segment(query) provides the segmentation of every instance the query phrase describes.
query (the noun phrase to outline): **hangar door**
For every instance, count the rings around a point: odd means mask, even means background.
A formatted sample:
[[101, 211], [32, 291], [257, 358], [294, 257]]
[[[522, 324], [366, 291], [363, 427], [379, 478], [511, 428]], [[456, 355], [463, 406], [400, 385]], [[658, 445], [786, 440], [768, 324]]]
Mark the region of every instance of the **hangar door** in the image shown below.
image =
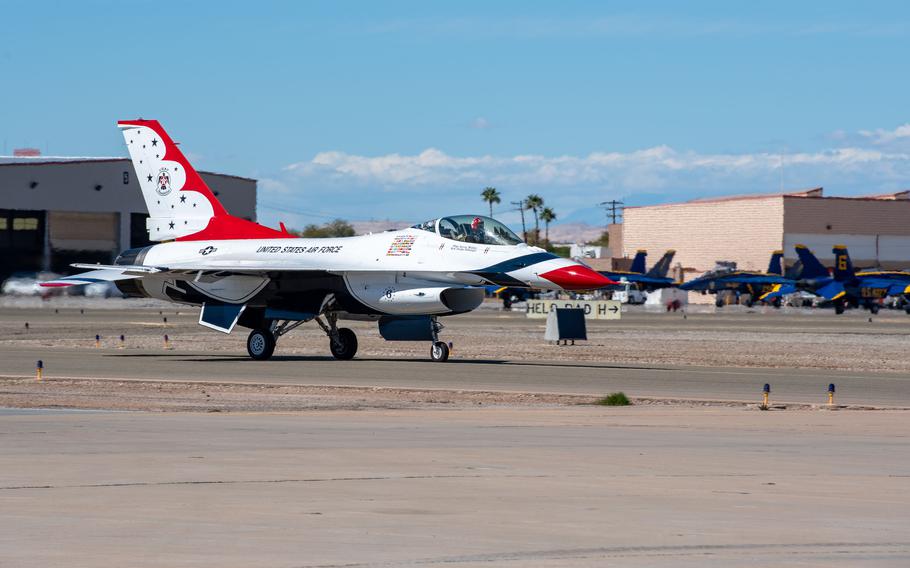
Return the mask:
[[0, 260], [0, 281], [4, 280], [12, 274], [18, 272], [37, 272], [43, 268], [43, 256], [45, 236], [45, 212], [34, 210], [22, 210], [0, 209]]
[[110, 263], [119, 251], [118, 241], [119, 237], [119, 213], [95, 213], [50, 211], [48, 215], [48, 230], [51, 252], [51, 269], [55, 272], [66, 274], [74, 272], [70, 264], [75, 262], [102, 263]]

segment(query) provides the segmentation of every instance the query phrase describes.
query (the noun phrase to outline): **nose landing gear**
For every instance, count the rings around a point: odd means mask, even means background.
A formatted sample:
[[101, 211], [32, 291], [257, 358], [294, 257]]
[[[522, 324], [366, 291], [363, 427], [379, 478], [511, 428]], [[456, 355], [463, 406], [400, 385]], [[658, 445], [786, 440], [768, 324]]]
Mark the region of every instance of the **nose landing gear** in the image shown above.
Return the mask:
[[443, 324], [439, 323], [434, 316], [431, 321], [432, 346], [430, 352], [431, 360], [435, 362], [444, 362], [448, 360], [449, 354], [450, 352], [448, 344], [439, 340], [438, 333], [444, 328]]

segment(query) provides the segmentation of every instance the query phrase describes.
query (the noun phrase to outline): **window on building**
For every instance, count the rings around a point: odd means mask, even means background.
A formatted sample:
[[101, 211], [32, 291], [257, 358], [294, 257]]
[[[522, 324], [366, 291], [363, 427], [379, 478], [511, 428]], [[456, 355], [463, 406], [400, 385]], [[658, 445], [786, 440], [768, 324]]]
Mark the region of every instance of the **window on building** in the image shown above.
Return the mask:
[[13, 221], [12, 227], [14, 231], [33, 230], [37, 230], [39, 222], [37, 218], [31, 217], [15, 217]]

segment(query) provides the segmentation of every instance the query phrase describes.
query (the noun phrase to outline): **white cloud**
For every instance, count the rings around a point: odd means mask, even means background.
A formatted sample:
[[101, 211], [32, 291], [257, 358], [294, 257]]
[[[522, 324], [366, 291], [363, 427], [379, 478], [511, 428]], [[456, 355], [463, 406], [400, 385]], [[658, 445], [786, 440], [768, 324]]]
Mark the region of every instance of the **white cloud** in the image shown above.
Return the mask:
[[484, 117], [477, 117], [471, 121], [470, 126], [471, 128], [480, 130], [487, 129], [491, 127], [489, 120]]
[[910, 124], [889, 131], [879, 130], [858, 133], [852, 145], [812, 152], [772, 153], [704, 153], [676, 149], [665, 145], [626, 152], [595, 152], [585, 155], [542, 155], [538, 154], [457, 156], [432, 147], [416, 154], [357, 155], [339, 151], [320, 152], [312, 158], [289, 165], [277, 175], [260, 181], [260, 203], [284, 208], [318, 212], [322, 216], [339, 216], [355, 220], [389, 216], [417, 221], [453, 211], [466, 212], [484, 209], [479, 194], [481, 188], [492, 184], [502, 192], [504, 202], [499, 209], [506, 217], [507, 203], [533, 192], [541, 194], [558, 212], [561, 219], [602, 219], [602, 214], [593, 207], [597, 202], [617, 198], [640, 203], [739, 193], [777, 191], [781, 185], [781, 160], [783, 164], [783, 186], [789, 189], [823, 186], [832, 194], [856, 194], [895, 191], [910, 186]]
[[885, 145], [906, 139], [910, 139], [910, 123], [906, 123], [892, 130], [879, 129], [871, 130], [861, 130], [860, 135], [868, 139], [873, 143], [877, 145]]

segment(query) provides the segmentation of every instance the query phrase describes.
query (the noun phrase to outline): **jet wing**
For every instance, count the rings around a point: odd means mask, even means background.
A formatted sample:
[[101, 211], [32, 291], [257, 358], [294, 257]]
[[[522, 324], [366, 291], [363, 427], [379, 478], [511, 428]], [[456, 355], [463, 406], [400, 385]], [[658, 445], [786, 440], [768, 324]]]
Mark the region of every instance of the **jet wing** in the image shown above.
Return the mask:
[[139, 274], [128, 274], [123, 269], [106, 268], [94, 270], [77, 275], [69, 276], [54, 280], [39, 283], [43, 287], [63, 287], [84, 285], [102, 282], [112, 282], [122, 280], [137, 278]]

